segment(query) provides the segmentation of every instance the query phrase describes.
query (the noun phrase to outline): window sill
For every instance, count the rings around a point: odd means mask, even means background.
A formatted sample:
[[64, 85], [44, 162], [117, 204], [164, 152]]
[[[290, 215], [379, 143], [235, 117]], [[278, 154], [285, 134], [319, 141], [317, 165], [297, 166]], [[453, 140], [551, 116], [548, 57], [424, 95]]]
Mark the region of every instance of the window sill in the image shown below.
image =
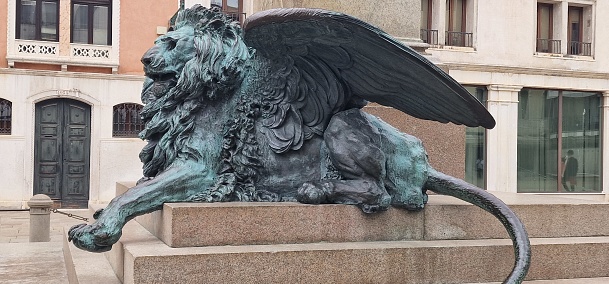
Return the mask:
[[560, 59], [567, 60], [585, 61], [592, 62], [596, 61], [594, 57], [592, 56], [571, 55], [562, 54], [548, 53], [542, 53], [538, 52], [534, 54], [535, 57], [542, 58]]
[[473, 47], [469, 47], [451, 46], [433, 45], [428, 49], [439, 50], [451, 51], [462, 52], [475, 53], [476, 51], [477, 50]]

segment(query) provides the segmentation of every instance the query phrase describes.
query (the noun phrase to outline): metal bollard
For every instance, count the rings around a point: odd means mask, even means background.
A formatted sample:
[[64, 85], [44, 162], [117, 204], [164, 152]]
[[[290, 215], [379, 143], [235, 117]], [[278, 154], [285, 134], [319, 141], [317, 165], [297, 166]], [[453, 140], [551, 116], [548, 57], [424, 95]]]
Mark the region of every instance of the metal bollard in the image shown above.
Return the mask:
[[49, 196], [42, 194], [37, 194], [32, 197], [27, 203], [30, 208], [30, 225], [29, 242], [50, 242], [50, 217], [51, 209], [53, 202]]

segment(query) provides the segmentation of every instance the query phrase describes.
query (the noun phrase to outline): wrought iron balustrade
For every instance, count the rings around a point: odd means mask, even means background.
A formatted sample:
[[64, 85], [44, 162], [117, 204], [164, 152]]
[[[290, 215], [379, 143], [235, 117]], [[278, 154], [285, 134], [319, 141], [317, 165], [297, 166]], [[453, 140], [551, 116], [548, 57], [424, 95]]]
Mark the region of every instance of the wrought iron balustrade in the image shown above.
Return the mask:
[[0, 135], [10, 135], [11, 133], [12, 110], [12, 103], [9, 101], [4, 99], [0, 99]]
[[237, 21], [243, 24], [246, 18], [246, 13], [229, 13], [227, 12], [226, 14], [228, 18], [234, 21]]
[[575, 55], [590, 56], [592, 55], [591, 48], [591, 43], [582, 42], [574, 41], [569, 41], [568, 48], [568, 54], [571, 55]]
[[124, 103], [113, 106], [113, 131], [112, 133], [113, 137], [130, 138], [137, 138], [139, 133], [144, 129], [144, 124], [141, 119], [140, 114], [143, 107], [142, 105], [131, 103]]
[[465, 32], [446, 31], [446, 35], [445, 44], [448, 46], [473, 47], [473, 33]]
[[431, 45], [438, 45], [438, 30], [422, 29], [421, 29], [420, 33], [421, 39], [422, 41]]
[[561, 42], [560, 40], [550, 39], [539, 39], [538, 37], [537, 42], [537, 52], [546, 53], [561, 54]]

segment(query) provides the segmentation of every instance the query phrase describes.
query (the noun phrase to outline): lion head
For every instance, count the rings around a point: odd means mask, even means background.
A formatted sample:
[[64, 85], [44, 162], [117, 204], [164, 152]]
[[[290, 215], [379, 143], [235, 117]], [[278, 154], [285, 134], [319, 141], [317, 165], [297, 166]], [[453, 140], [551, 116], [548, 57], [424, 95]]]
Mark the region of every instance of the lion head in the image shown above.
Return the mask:
[[142, 101], [145, 105], [141, 113], [146, 128], [140, 133], [140, 138], [148, 140], [148, 144], [139, 155], [144, 165], [144, 177], [153, 177], [172, 163], [177, 156], [184, 154], [195, 157], [201, 156], [198, 150], [191, 147], [190, 134], [194, 126], [196, 115], [208, 101], [228, 98], [233, 95], [243, 79], [244, 67], [251, 54], [242, 37], [242, 30], [238, 23], [230, 21], [218, 8], [208, 9], [198, 5], [179, 13], [175, 24], [167, 34], [161, 36], [155, 41], [155, 45], [146, 52], [142, 58], [146, 77], [142, 93]]

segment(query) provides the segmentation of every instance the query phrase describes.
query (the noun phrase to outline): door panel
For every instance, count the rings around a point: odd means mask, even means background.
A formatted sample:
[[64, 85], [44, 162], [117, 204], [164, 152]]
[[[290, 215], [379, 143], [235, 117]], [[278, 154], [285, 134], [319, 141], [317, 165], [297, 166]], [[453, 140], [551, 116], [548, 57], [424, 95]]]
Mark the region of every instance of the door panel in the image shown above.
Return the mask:
[[89, 173], [90, 141], [90, 107], [82, 102], [65, 99], [55, 99], [41, 102], [36, 105], [35, 160], [34, 189], [34, 194], [45, 193], [65, 207], [86, 207], [89, 195]]

